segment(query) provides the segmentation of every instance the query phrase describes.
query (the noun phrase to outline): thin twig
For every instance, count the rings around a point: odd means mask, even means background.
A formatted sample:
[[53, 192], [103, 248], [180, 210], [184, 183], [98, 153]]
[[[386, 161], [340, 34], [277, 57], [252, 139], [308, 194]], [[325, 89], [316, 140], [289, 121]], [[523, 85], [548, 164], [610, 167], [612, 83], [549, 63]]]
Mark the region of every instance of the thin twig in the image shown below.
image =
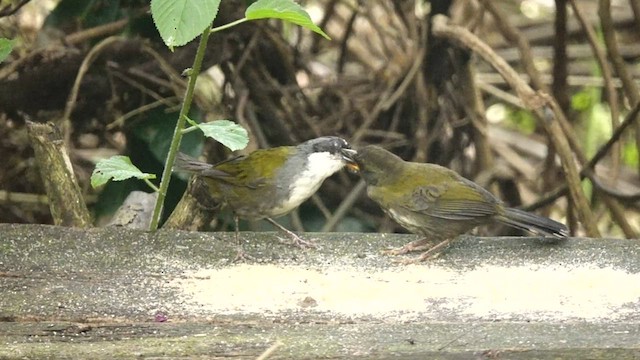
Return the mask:
[[408, 87], [413, 81], [415, 77], [419, 72], [422, 67], [426, 51], [424, 47], [419, 51], [411, 67], [402, 81], [395, 91], [387, 98], [381, 103], [381, 109], [385, 111], [395, 104], [401, 96], [405, 95], [406, 91]]
[[29, 0], [21, 0], [19, 3], [15, 4], [9, 4], [0, 9], [0, 18], [10, 16], [14, 14], [19, 10], [25, 5], [31, 1]]
[[[329, 21], [332, 18], [336, 11], [336, 6], [339, 0], [329, 0], [323, 10], [323, 17], [317, 25], [322, 29], [326, 29]], [[310, 49], [311, 54], [316, 54], [319, 52], [320, 44], [319, 46], [321, 37], [315, 35], [312, 39], [311, 51]]]
[[556, 8], [556, 12], [554, 21], [555, 35], [553, 42], [553, 75], [552, 94], [556, 99], [562, 110], [566, 113], [570, 106], [570, 102], [567, 79], [568, 75], [567, 39], [567, 9], [566, 0], [555, 0]]
[[65, 43], [70, 45], [79, 44], [92, 39], [98, 38], [117, 33], [125, 28], [129, 23], [132, 20], [128, 18], [124, 18], [113, 22], [97, 26], [87, 29], [82, 30], [71, 34], [65, 37], [64, 40]]
[[269, 358], [278, 348], [284, 345], [284, 343], [280, 341], [277, 341], [268, 348], [260, 355], [255, 359], [257, 360], [265, 360]]
[[[167, 106], [167, 102], [170, 99], [178, 100], [178, 98], [172, 96], [171, 98], [163, 99], [148, 103], [137, 108], [119, 117], [115, 120], [107, 125], [106, 128], [107, 130], [111, 130], [117, 127], [122, 127], [127, 120], [133, 117], [163, 105]], [[175, 104], [171, 105], [174, 106]]]
[[640, 101], [640, 93], [638, 88], [627, 68], [626, 64], [620, 53], [618, 46], [611, 16], [610, 7], [611, 7], [610, 0], [599, 0], [599, 13], [603, 35], [609, 57], [613, 64], [616, 71], [622, 82], [625, 93], [633, 106]]
[[635, 18], [634, 24], [637, 33], [640, 34], [640, 0], [629, 0], [632, 10], [634, 14], [634, 20]]
[[524, 106], [522, 102], [518, 97], [513, 95], [510, 93], [492, 85], [489, 83], [482, 81], [477, 82], [479, 88], [489, 94], [513, 106], [524, 109]]
[[635, 124], [638, 117], [638, 113], [640, 112], [640, 103], [637, 103], [632, 110], [628, 113], [623, 121], [620, 126], [616, 128], [608, 141], [604, 144], [603, 144], [590, 161], [583, 166], [588, 169], [593, 169], [598, 162], [609, 152], [611, 147], [619, 140], [624, 132], [630, 125]]
[[[176, 96], [182, 97], [187, 85], [183, 78], [167, 60], [166, 58], [161, 55], [154, 49], [146, 44], [143, 44], [142, 49], [143, 51], [151, 56], [157, 62], [161, 69], [170, 81], [171, 85], [169, 88], [171, 88]], [[135, 73], [138, 75], [144, 74], [139, 71]], [[132, 75], [135, 72], [131, 71]], [[137, 70], [136, 68], [131, 70]], [[146, 77], [147, 79], [150, 77]]]
[[[569, 85], [573, 87], [604, 87], [604, 81], [602, 77], [579, 75], [569, 75], [567, 79]], [[499, 74], [493, 73], [487, 73], [479, 72], [477, 75], [478, 79], [486, 83], [496, 85], [503, 85], [507, 82]], [[541, 74], [541, 81], [546, 85], [551, 84], [553, 80], [551, 75], [547, 74]], [[612, 77], [612, 85], [616, 88], [622, 88], [622, 83], [618, 77]], [[527, 74], [520, 74], [520, 77], [525, 81], [529, 81], [529, 78]], [[640, 85], [640, 81], [635, 80], [637, 84]]]
[[34, 204], [48, 205], [49, 203], [48, 196], [43, 194], [37, 194], [14, 192], [0, 190], [0, 203], [19, 203], [23, 204], [27, 203]]
[[318, 209], [322, 214], [325, 219], [325, 220], [330, 218], [332, 216], [331, 212], [328, 208], [324, 203], [319, 195], [317, 193], [313, 195], [312, 195], [311, 199]]
[[340, 44], [340, 48], [338, 60], [337, 65], [337, 74], [342, 74], [346, 60], [348, 51], [348, 41], [350, 38], [350, 34], [354, 31], [353, 26], [357, 17], [358, 17], [360, 10], [359, 6], [354, 9], [353, 10], [352, 14], [344, 28], [344, 32]]
[[488, 0], [481, 0], [483, 7], [492, 15], [495, 20], [494, 24], [497, 26], [503, 36], [510, 42], [516, 44], [521, 56], [522, 64], [526, 73], [530, 75], [534, 88], [540, 90], [546, 90], [545, 84], [541, 82], [537, 74], [539, 74], [533, 62], [533, 55], [527, 41], [510, 23], [498, 7], [499, 6], [496, 1]]
[[360, 180], [353, 189], [352, 189], [333, 214], [325, 223], [320, 232], [329, 232], [334, 231], [338, 223], [346, 214], [353, 206], [355, 202], [366, 189], [366, 184], [364, 180]]
[[[145, 95], [148, 96], [157, 101], [164, 100], [165, 98], [155, 91], [147, 87], [141, 83], [135, 80], [128, 76], [124, 73], [117, 67], [113, 65], [113, 70], [111, 74], [128, 85], [138, 90]], [[173, 106], [168, 103], [167, 104], [169, 106]]]
[[92, 48], [85, 57], [79, 69], [75, 80], [67, 101], [63, 115], [63, 127], [64, 139], [67, 144], [69, 144], [71, 133], [71, 124], [70, 117], [75, 107], [81, 82], [84, 76], [93, 62], [103, 50], [115, 43], [124, 39], [119, 36], [113, 36], [104, 39]]

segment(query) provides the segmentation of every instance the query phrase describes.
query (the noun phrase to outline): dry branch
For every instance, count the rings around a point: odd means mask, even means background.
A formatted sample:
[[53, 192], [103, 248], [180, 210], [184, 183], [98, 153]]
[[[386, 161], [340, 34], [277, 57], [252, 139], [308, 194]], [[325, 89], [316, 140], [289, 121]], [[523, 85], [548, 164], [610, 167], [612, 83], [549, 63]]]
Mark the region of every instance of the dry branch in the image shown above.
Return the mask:
[[50, 210], [55, 224], [60, 225], [80, 227], [91, 227], [91, 219], [74, 174], [61, 132], [52, 124], [43, 124], [27, 122], [30, 141], [34, 149], [37, 162], [43, 183], [44, 183], [49, 201]]
[[214, 203], [210, 197], [207, 190], [207, 185], [201, 180], [194, 176], [189, 184], [187, 189], [171, 214], [163, 226], [163, 228], [171, 229], [192, 230], [192, 231], [203, 230], [212, 220], [215, 214], [213, 210], [217, 210], [219, 208], [218, 204]]

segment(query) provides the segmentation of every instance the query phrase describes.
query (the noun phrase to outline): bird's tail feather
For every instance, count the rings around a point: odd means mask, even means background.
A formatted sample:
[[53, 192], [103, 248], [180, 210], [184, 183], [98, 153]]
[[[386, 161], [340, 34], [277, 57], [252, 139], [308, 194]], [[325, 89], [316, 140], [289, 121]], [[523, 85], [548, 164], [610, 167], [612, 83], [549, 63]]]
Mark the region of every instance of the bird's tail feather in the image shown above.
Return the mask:
[[198, 173], [209, 169], [213, 166], [205, 162], [200, 161], [190, 156], [180, 152], [177, 152], [174, 168], [177, 171], [183, 171], [185, 172]]
[[212, 165], [208, 163], [200, 161], [188, 155], [179, 152], [176, 156], [176, 160], [174, 166], [174, 170], [192, 173], [201, 176], [226, 181], [233, 176], [226, 172], [215, 168], [220, 164], [231, 161], [237, 158], [234, 158]]
[[513, 208], [506, 208], [504, 214], [498, 218], [500, 222], [509, 226], [545, 236], [551, 236], [559, 238], [563, 238], [569, 236], [569, 231], [565, 225], [551, 219], [521, 210]]

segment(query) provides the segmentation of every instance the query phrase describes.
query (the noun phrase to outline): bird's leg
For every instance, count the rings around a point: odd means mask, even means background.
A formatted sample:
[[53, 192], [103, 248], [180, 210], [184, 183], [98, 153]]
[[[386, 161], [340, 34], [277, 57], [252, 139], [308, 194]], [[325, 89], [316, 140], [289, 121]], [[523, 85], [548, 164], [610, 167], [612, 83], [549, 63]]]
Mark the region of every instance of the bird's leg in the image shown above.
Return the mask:
[[235, 238], [237, 249], [237, 253], [234, 259], [233, 258], [233, 262], [237, 262], [247, 260], [252, 260], [253, 258], [244, 251], [239, 235], [239, 220], [238, 216], [234, 215], [235, 231]]
[[448, 239], [441, 242], [430, 248], [426, 251], [416, 258], [412, 259], [405, 259], [401, 261], [404, 264], [411, 264], [425, 261], [434, 257], [438, 255], [439, 251], [440, 251], [444, 248], [450, 244], [453, 239]]
[[291, 242], [287, 242], [287, 244], [294, 245], [301, 248], [309, 247], [313, 248], [317, 248], [318, 246], [317, 244], [311, 241], [304, 240], [296, 234], [289, 230], [284, 227], [271, 218], [268, 217], [264, 219], [280, 230], [284, 232], [291, 238]]
[[427, 245], [429, 238], [423, 238], [406, 244], [400, 247], [384, 251], [383, 253], [387, 255], [399, 255], [406, 254], [412, 252], [421, 251], [429, 249], [429, 246]]

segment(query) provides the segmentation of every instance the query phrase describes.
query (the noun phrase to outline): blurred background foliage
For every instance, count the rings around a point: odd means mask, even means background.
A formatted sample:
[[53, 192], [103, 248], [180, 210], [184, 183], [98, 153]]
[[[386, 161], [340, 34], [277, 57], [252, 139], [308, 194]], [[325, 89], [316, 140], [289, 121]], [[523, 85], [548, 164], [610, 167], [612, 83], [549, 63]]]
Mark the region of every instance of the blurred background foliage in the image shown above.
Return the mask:
[[[381, 144], [407, 160], [437, 163], [451, 168], [489, 188], [511, 206], [525, 206], [570, 224], [575, 234], [582, 234], [566, 195], [554, 201], [544, 201], [548, 193], [565, 183], [555, 153], [537, 119], [521, 107], [514, 93], [490, 65], [455, 44], [433, 36], [429, 26], [432, 14], [446, 14], [453, 23], [469, 28], [526, 78], [528, 71], [515, 43], [507, 38], [484, 1], [360, 0], [301, 0], [315, 22], [333, 38], [330, 42], [308, 31], [277, 21], [262, 21], [239, 26], [211, 37], [191, 117], [198, 122], [229, 118], [249, 129], [251, 140], [247, 152], [257, 148], [293, 144], [321, 135], [340, 135], [357, 147], [369, 143]], [[144, 184], [133, 180], [110, 184], [96, 191], [89, 186], [89, 177], [97, 160], [116, 154], [128, 155], [143, 172], [160, 174], [186, 82], [181, 73], [192, 64], [196, 42], [170, 52], [160, 39], [149, 14], [149, 1], [125, 0], [1, 0], [0, 5], [0, 36], [18, 40], [12, 55], [0, 67], [0, 217], [1, 222], [50, 223], [47, 205], [37, 195], [44, 193], [25, 132], [25, 120], [56, 123], [65, 130], [76, 175], [99, 225], [104, 223], [132, 189], [147, 190]], [[611, 85], [617, 94], [613, 97], [603, 88], [608, 84], [568, 0], [494, 0], [505, 19], [531, 47], [532, 61], [544, 84], [532, 84], [550, 93], [561, 105], [588, 159], [611, 138], [613, 131], [637, 102], [616, 73]], [[594, 191], [588, 179], [583, 182], [602, 235], [631, 237], [640, 229], [638, 210], [638, 126], [630, 126], [594, 170], [609, 191]], [[354, 186], [359, 178], [344, 171], [330, 178], [314, 198], [285, 220], [296, 230], [314, 231], [402, 231]], [[633, 82], [638, 83], [640, 51], [640, 6], [638, 0], [576, 0], [597, 36], [598, 44], [608, 55], [602, 29], [603, 7], [612, 18], [616, 44]], [[182, 151], [194, 155], [204, 154], [213, 163], [232, 155], [194, 131], [183, 140]], [[219, 26], [240, 18], [249, 1], [223, 0], [216, 22]], [[167, 214], [185, 190], [185, 177], [172, 181]], [[82, 78], [76, 103], [67, 103], [80, 67], [95, 52]], [[603, 197], [610, 197], [623, 205], [624, 216], [613, 214]], [[222, 213], [209, 229], [226, 229], [230, 218]], [[247, 228], [260, 228], [263, 224], [243, 224]], [[65, 111], [70, 112], [70, 122], [63, 122]], [[500, 229], [480, 229], [481, 235]]]

